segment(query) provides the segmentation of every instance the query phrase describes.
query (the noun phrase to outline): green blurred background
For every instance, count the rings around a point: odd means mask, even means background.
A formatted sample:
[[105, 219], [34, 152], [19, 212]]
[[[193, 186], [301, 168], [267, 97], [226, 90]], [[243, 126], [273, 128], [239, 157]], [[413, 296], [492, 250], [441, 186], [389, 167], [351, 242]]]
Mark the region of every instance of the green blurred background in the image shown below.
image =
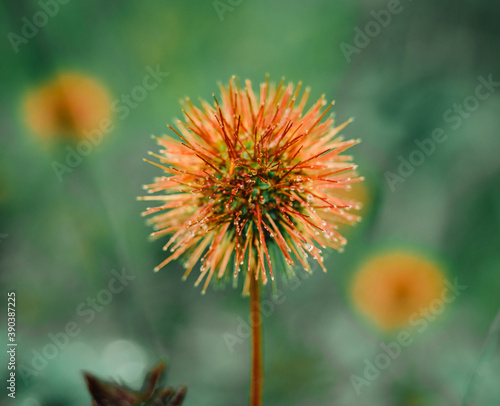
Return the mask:
[[[346, 58], [342, 43], [353, 46], [358, 27], [362, 32], [381, 10], [388, 10], [388, 1], [238, 1], [120, 0], [68, 2], [15, 53], [7, 33], [21, 33], [24, 17], [30, 20], [42, 6], [36, 1], [5, 0], [0, 7], [1, 44], [0, 104], [2, 142], [0, 170], [2, 309], [9, 290], [17, 292], [17, 363], [31, 368], [34, 357], [72, 320], [82, 329], [45, 367], [25, 380], [18, 375], [16, 405], [90, 405], [82, 374], [85, 369], [103, 378], [114, 377], [138, 387], [147, 368], [162, 359], [169, 359], [169, 384], [190, 386], [185, 405], [248, 405], [250, 344], [248, 339], [229, 350], [223, 334], [236, 334], [239, 317], [247, 319], [248, 299], [240, 297], [240, 290], [208, 291], [205, 297], [192, 286], [194, 278], [181, 282], [182, 264], [173, 262], [156, 275], [151, 269], [163, 259], [162, 242], [148, 242], [149, 229], [139, 214], [147, 206], [135, 198], [159, 171], [141, 160], [158, 147], [149, 135], [166, 133], [165, 124], [182, 115], [177, 101], [184, 96], [210, 98], [219, 81], [227, 82], [232, 74], [260, 83], [268, 72], [273, 80], [301, 81], [312, 88], [312, 100], [325, 93], [328, 100], [336, 99], [335, 111], [337, 122], [356, 117], [343, 134], [364, 141], [352, 151], [366, 181], [368, 196], [363, 222], [348, 232], [349, 242], [344, 253], [330, 252], [326, 261], [328, 274], [318, 271], [295, 289], [281, 285], [286, 298], [265, 320], [265, 405], [458, 405], [480, 356], [491, 324], [500, 306], [500, 158], [499, 87], [463, 118], [457, 128], [442, 115], [476, 91], [479, 76], [500, 80], [500, 5], [493, 1], [402, 1], [387, 26]], [[362, 374], [365, 360], [380, 352], [379, 342], [391, 340], [360, 317], [351, 307], [348, 292], [351, 275], [365, 258], [380, 249], [395, 246], [422, 250], [446, 264], [447, 275], [469, 288], [375, 380], [358, 395], [350, 382], [351, 374]], [[71, 172], [58, 179], [51, 164], [62, 157], [42, 146], [26, 125], [21, 108], [26, 91], [45, 82], [60, 70], [74, 70], [95, 77], [107, 86], [114, 100], [142, 83], [148, 65], [170, 73], [123, 121], [115, 116], [116, 128]], [[492, 333], [472, 385], [471, 405], [500, 405], [498, 334]], [[386, 179], [388, 171], [397, 175], [401, 156], [406, 160], [416, 147], [415, 141], [429, 138], [437, 126], [448, 134], [446, 141], [392, 191]], [[76, 309], [109, 285], [113, 269], [135, 276], [89, 323]], [[6, 323], [1, 323], [1, 337], [6, 337]], [[2, 383], [2, 404], [8, 404]], [[7, 370], [3, 367], [0, 376], [7, 380]]]

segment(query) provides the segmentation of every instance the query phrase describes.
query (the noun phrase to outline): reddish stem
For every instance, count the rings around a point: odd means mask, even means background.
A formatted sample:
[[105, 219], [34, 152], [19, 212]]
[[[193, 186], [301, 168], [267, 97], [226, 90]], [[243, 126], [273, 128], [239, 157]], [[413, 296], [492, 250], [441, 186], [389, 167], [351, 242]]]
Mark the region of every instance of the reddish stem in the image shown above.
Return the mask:
[[252, 330], [252, 362], [251, 381], [250, 406], [262, 406], [263, 373], [262, 360], [262, 336], [261, 327], [262, 323], [260, 306], [259, 289], [258, 281], [256, 281], [253, 273], [250, 277], [250, 315]]

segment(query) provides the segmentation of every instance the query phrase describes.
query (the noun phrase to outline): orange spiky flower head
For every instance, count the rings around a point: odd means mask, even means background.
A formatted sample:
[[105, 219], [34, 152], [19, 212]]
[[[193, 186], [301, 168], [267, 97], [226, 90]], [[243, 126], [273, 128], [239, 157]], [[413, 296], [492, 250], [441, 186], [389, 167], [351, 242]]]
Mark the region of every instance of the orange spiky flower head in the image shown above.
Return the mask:
[[315, 259], [325, 271], [321, 249], [331, 247], [340, 250], [346, 241], [337, 231], [338, 223], [354, 223], [360, 218], [352, 212], [359, 207], [336, 195], [337, 191], [363, 179], [357, 176], [350, 156], [341, 154], [360, 140], [345, 140], [338, 134], [350, 121], [334, 127], [332, 116], [324, 119], [333, 102], [325, 109], [324, 95], [304, 114], [309, 88], [299, 97], [301, 84], [295, 90], [293, 84], [283, 85], [283, 79], [277, 86], [267, 80], [260, 87], [260, 96], [255, 95], [248, 79], [243, 89], [232, 77], [227, 88], [221, 85], [221, 104], [216, 98], [213, 105], [201, 100], [201, 108], [194, 106], [188, 98], [183, 102], [185, 122], [177, 122], [178, 131], [169, 126], [181, 140], [166, 136], [158, 139], [160, 154], [149, 153], [160, 162], [155, 163], [165, 174], [144, 188], [153, 195], [138, 199], [161, 202], [159, 206], [148, 208], [142, 215], [155, 215], [148, 220], [154, 228], [152, 238], [171, 236], [163, 249], [171, 254], [156, 267], [156, 271], [183, 255], [185, 259], [185, 279], [197, 263], [202, 262], [196, 285], [204, 281], [203, 294], [211, 280], [223, 284], [232, 279], [236, 286], [240, 273], [244, 279], [243, 293], [248, 295], [250, 276], [266, 285], [269, 278], [274, 281], [276, 271], [292, 277], [294, 264], [300, 264], [310, 273], [309, 256]]

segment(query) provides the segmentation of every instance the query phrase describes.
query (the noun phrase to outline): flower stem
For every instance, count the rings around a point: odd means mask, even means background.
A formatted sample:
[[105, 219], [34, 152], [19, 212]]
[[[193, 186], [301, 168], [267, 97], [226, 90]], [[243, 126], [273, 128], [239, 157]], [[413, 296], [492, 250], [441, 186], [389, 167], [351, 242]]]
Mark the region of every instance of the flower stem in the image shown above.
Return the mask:
[[262, 406], [262, 401], [263, 378], [262, 357], [262, 340], [261, 325], [262, 325], [258, 282], [252, 274], [250, 277], [250, 317], [252, 329], [252, 362], [251, 381], [250, 406]]

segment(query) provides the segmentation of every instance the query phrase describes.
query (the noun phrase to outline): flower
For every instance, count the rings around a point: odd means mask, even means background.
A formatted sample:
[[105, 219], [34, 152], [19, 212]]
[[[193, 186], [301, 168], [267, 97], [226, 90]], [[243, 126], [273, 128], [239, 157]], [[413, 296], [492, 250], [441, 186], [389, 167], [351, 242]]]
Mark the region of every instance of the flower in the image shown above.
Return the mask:
[[171, 127], [181, 141], [167, 136], [156, 139], [161, 148], [160, 154], [150, 153], [159, 163], [148, 161], [162, 170], [165, 174], [143, 188], [154, 196], [139, 197], [140, 200], [161, 202], [159, 206], [148, 208], [142, 215], [155, 215], [148, 220], [155, 230], [151, 235], [153, 239], [171, 235], [163, 250], [172, 252], [155, 270], [155, 272], [182, 255], [186, 256], [184, 280], [190, 274], [198, 261], [202, 263], [196, 286], [204, 280], [203, 294], [211, 280], [221, 285], [232, 279], [236, 286], [239, 274], [244, 274], [243, 294], [248, 294], [250, 275], [264, 285], [279, 270], [285, 278], [294, 276], [293, 265], [298, 262], [310, 273], [309, 255], [316, 260], [325, 271], [321, 249], [328, 247], [341, 250], [347, 241], [337, 232], [338, 223], [355, 223], [361, 219], [354, 212], [358, 206], [338, 196], [336, 192], [362, 180], [356, 173], [350, 156], [341, 154], [360, 140], [343, 140], [339, 133], [351, 120], [334, 127], [332, 116], [324, 119], [333, 102], [325, 109], [324, 95], [304, 114], [309, 88], [299, 97], [301, 83], [295, 90], [293, 84], [283, 85], [283, 79], [277, 86], [268, 80], [260, 86], [260, 97], [254, 94], [250, 81], [246, 80], [244, 90], [232, 77], [227, 88], [221, 85], [221, 104], [216, 98], [213, 105], [201, 100], [201, 108], [194, 106], [188, 97], [183, 103], [185, 122], [177, 121], [178, 131]]
[[25, 99], [24, 108], [25, 117], [28, 127], [39, 136], [45, 139], [49, 139], [57, 137], [67, 137], [77, 140], [86, 138], [88, 132], [101, 128], [105, 120], [109, 120], [111, 116], [111, 102], [108, 92], [105, 87], [93, 78], [79, 74], [66, 72], [58, 75], [43, 86], [30, 92]]
[[94, 406], [121, 405], [125, 406], [144, 405], [151, 405], [178, 406], [182, 404], [186, 394], [186, 387], [182, 387], [177, 391], [170, 388], [159, 387], [158, 385], [161, 380], [166, 364], [162, 362], [153, 369], [146, 377], [141, 392], [134, 391], [127, 387], [111, 382], [105, 382], [100, 380], [89, 374], [84, 374], [89, 391], [92, 396]]
[[435, 300], [440, 299], [445, 288], [445, 279], [441, 267], [433, 261], [423, 256], [414, 253], [396, 250], [377, 255], [369, 259], [354, 276], [351, 288], [351, 296], [354, 306], [362, 313], [372, 320], [381, 328], [385, 330], [390, 330], [402, 327], [408, 324], [414, 315], [424, 316], [429, 310], [429, 305]]

